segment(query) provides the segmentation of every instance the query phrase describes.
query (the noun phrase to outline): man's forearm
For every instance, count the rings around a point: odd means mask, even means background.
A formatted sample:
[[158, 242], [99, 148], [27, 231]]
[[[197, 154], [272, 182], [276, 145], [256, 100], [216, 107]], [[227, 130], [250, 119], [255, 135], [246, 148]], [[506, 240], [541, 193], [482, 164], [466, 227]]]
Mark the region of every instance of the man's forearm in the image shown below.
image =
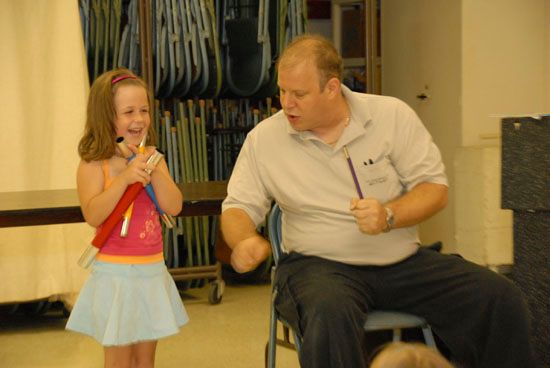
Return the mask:
[[394, 227], [404, 227], [413, 226], [418, 224], [432, 216], [444, 208], [447, 204], [448, 190], [447, 186], [433, 183], [421, 183], [415, 187], [409, 192], [395, 200], [383, 205], [390, 208], [394, 211], [395, 220]]
[[224, 239], [228, 246], [232, 249], [240, 242], [251, 237], [260, 235], [256, 231], [256, 226], [248, 215], [244, 210], [236, 208], [229, 208], [222, 213], [221, 218], [221, 228]]

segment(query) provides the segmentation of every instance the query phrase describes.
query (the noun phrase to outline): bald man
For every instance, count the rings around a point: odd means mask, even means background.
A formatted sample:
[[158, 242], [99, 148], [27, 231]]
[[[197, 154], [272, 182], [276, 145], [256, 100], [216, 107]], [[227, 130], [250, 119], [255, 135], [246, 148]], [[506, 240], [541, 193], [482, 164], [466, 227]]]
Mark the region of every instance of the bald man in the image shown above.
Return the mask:
[[277, 67], [282, 111], [263, 121], [248, 134], [231, 176], [221, 218], [223, 236], [232, 250], [231, 263], [236, 271], [245, 272], [252, 270], [270, 255], [270, 245], [256, 230], [275, 200], [282, 209], [282, 231], [285, 254], [281, 257], [274, 282], [277, 292], [275, 308], [303, 339], [300, 361], [302, 367], [367, 367], [366, 339], [363, 326], [371, 310], [380, 309], [408, 312], [424, 317], [449, 348], [455, 361], [467, 367], [535, 367], [528, 337], [528, 323], [526, 307], [518, 289], [504, 277], [458, 257], [420, 248], [416, 226], [445, 207], [448, 194], [448, 184], [439, 150], [413, 110], [396, 98], [352, 92], [342, 84], [342, 60], [330, 42], [319, 36], [306, 35], [295, 39], [282, 54]]

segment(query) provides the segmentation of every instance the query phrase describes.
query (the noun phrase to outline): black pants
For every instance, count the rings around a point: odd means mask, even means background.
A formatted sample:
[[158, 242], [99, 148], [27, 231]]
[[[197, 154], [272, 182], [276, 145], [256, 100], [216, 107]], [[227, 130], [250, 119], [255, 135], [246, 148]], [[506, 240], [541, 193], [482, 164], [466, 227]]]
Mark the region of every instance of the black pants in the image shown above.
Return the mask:
[[441, 254], [431, 250], [421, 249], [416, 254], [401, 262], [388, 266], [352, 266], [319, 258], [292, 253], [281, 258], [277, 270], [275, 283], [278, 291], [275, 305], [278, 312], [304, 339], [299, 363], [304, 367], [360, 368], [368, 366], [365, 334], [362, 327], [370, 309], [381, 309], [408, 312], [424, 317], [431, 325], [434, 332], [449, 349], [454, 361], [467, 368], [530, 368], [535, 366], [529, 335], [528, 312], [521, 293], [508, 279], [487, 269], [452, 255]]

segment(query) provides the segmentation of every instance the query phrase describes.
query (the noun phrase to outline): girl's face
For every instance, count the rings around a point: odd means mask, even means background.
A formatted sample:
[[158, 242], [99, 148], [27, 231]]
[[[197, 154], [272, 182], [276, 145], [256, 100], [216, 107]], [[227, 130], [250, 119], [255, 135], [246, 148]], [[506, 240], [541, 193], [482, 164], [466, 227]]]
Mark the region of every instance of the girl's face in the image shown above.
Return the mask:
[[149, 103], [146, 91], [143, 87], [134, 85], [125, 85], [117, 88], [114, 97], [115, 115], [114, 122], [117, 136], [123, 136], [126, 142], [138, 146], [145, 135], [147, 134], [150, 124]]

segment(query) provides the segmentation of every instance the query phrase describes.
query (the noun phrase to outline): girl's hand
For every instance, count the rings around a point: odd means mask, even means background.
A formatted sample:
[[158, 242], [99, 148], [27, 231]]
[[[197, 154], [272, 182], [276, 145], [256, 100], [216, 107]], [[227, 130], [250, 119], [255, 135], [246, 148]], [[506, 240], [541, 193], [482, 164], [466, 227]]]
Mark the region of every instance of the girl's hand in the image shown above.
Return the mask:
[[147, 165], [147, 160], [152, 156], [155, 151], [155, 147], [147, 147], [144, 153], [140, 153], [138, 148], [133, 145], [128, 145], [129, 148], [135, 155], [134, 159], [128, 163], [126, 169], [119, 176], [125, 181], [128, 186], [136, 182], [141, 182], [144, 186], [150, 183], [151, 179], [151, 175], [147, 173], [146, 169], [152, 170], [154, 169], [153, 165]]

